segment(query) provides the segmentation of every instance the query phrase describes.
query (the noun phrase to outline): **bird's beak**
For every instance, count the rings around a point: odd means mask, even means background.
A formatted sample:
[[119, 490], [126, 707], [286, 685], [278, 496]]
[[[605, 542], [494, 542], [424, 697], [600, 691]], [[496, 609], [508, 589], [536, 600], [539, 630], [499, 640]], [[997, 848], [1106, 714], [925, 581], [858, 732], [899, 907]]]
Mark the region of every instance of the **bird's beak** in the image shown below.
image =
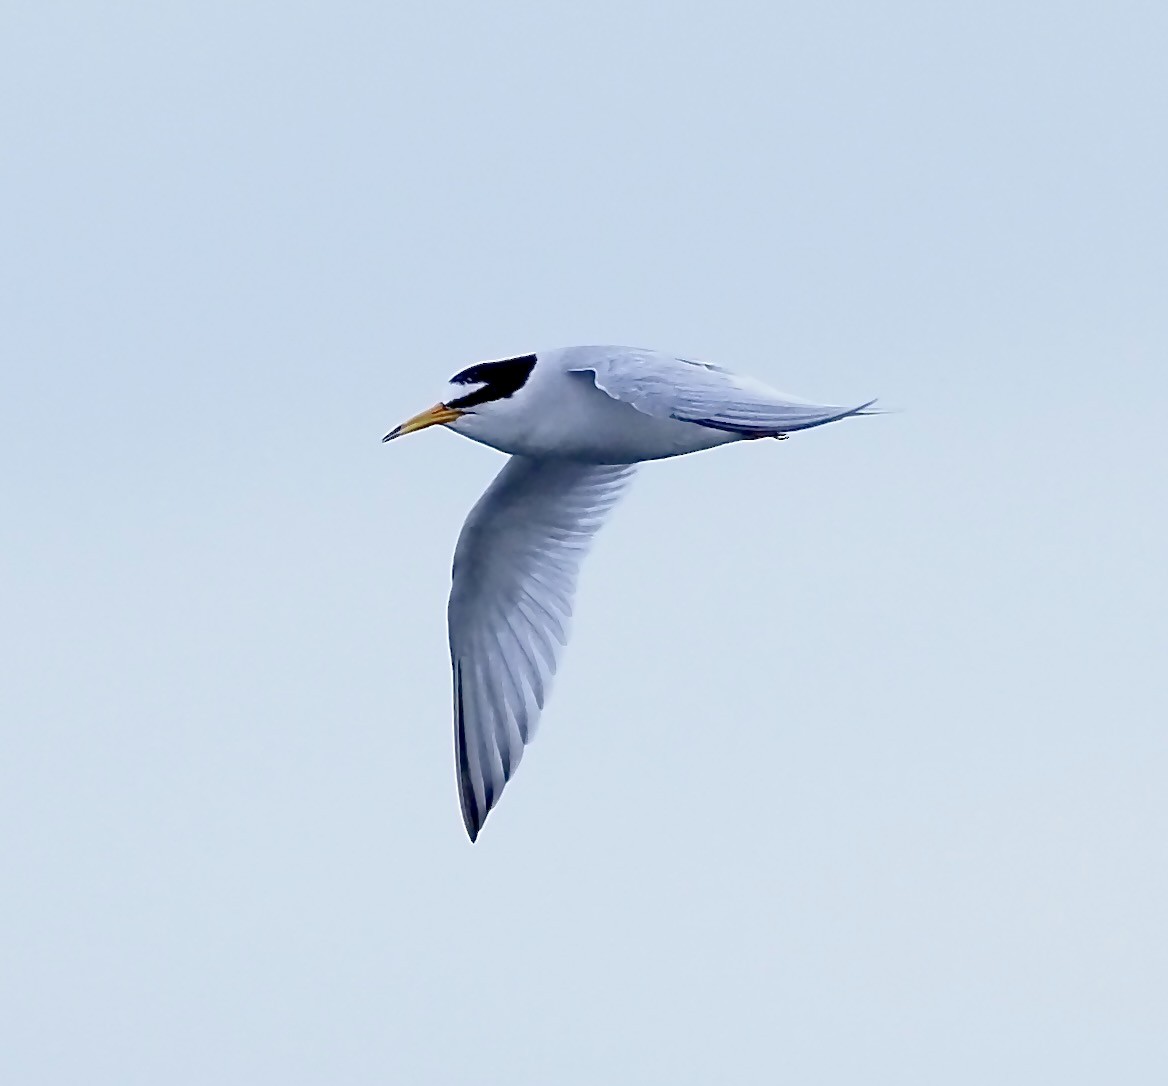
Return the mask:
[[463, 415], [463, 411], [449, 407], [442, 403], [439, 403], [411, 418], [387, 434], [382, 440], [386, 442], [413, 432], [435, 425], [444, 425], [452, 422]]

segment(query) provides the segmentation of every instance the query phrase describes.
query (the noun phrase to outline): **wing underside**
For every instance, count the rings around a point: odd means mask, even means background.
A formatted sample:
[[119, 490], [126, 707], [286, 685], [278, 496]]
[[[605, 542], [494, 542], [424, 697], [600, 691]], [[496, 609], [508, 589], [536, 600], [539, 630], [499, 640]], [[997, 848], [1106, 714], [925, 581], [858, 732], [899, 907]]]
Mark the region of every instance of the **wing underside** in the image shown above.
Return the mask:
[[453, 680], [455, 754], [460, 804], [468, 833], [473, 841], [522, 758], [524, 747], [532, 739], [562, 647], [566, 644], [579, 566], [595, 535], [632, 476], [632, 465], [597, 465], [514, 456], [504, 466], [470, 513], [456, 547], [448, 614]]

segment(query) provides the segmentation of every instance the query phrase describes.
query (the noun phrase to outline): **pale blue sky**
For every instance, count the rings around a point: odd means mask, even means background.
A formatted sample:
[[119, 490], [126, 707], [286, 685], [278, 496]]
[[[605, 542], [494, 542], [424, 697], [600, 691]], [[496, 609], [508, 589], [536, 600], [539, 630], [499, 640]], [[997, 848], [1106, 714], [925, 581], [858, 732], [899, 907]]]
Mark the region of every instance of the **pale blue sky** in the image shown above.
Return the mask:
[[[1168, 12], [1162, 3], [617, 4], [23, 3], [0, 14], [3, 544], [0, 626], [0, 1080], [20, 1084], [778, 1082], [844, 1084], [1161, 1083], [1168, 1080], [1168, 749], [1165, 405], [1168, 401]], [[852, 402], [876, 396], [902, 412], [648, 467], [602, 536], [582, 578], [575, 635], [537, 741], [475, 847], [464, 838], [454, 787], [444, 613], [451, 551], [462, 518], [502, 458], [446, 432], [381, 446], [383, 432], [434, 400], [448, 376], [478, 358], [578, 342], [634, 343], [716, 361], [808, 398]]]

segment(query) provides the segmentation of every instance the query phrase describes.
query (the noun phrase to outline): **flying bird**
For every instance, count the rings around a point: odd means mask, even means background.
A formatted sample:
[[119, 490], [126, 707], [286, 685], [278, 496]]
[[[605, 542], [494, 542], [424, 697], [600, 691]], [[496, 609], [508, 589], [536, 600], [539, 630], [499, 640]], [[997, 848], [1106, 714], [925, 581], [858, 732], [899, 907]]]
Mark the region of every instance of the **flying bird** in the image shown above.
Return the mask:
[[468, 515], [455, 549], [447, 619], [453, 676], [454, 739], [459, 800], [466, 829], [473, 843], [533, 737], [568, 630], [579, 568], [593, 538], [628, 485], [639, 462], [682, 455], [745, 439], [777, 438], [869, 411], [874, 400], [850, 408], [802, 402], [720, 367], [652, 351], [612, 346], [579, 346], [480, 362], [454, 375], [441, 401], [385, 434], [385, 442], [438, 424], [511, 456]]

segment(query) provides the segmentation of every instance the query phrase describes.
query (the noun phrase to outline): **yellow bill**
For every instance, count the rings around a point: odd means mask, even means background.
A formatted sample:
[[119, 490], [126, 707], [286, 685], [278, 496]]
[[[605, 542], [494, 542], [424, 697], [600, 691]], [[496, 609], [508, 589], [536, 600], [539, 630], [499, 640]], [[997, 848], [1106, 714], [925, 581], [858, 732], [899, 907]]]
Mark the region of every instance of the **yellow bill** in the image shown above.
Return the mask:
[[384, 436], [383, 443], [399, 437], [431, 426], [448, 424], [462, 416], [464, 412], [441, 403], [439, 403], [411, 418]]

